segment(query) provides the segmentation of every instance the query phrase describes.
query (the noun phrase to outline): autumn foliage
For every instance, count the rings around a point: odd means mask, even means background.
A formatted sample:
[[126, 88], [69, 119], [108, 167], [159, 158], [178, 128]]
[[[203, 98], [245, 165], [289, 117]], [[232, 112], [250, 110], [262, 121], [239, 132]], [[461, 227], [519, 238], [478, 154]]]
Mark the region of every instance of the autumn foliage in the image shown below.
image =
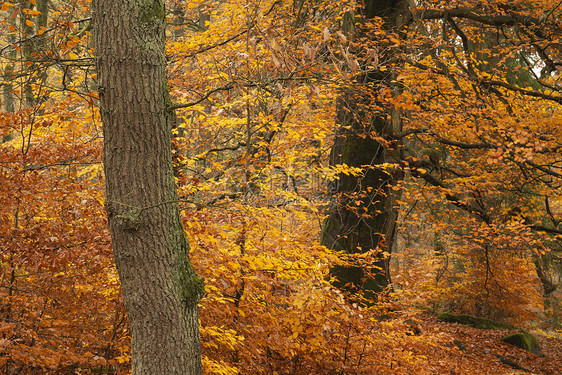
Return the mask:
[[[466, 313], [541, 331], [547, 357], [539, 360], [521, 354], [513, 359], [539, 373], [556, 374], [560, 361], [560, 287], [562, 238], [560, 65], [562, 8], [549, 1], [424, 1], [411, 8], [400, 30], [387, 31], [380, 20], [362, 21], [355, 1], [168, 1], [167, 66], [172, 108], [175, 112], [173, 156], [181, 210], [195, 268], [205, 280], [206, 294], [200, 304], [200, 328], [205, 372], [211, 374], [358, 374], [509, 373], [509, 367], [497, 362], [497, 355], [511, 356], [510, 349], [478, 331], [458, 328], [457, 332], [429, 315], [443, 311]], [[3, 92], [0, 124], [0, 370], [8, 374], [129, 373], [130, 339], [106, 225], [102, 165], [102, 135], [90, 27], [89, 1], [22, 1], [0, 2], [0, 82]], [[392, 188], [399, 195], [397, 228], [390, 266], [392, 286], [376, 303], [333, 287], [328, 270], [336, 263], [370, 264], [379, 254], [379, 247], [347, 258], [319, 244], [322, 226], [338, 174], [362, 176], [369, 167], [403, 174]], [[335, 134], [336, 98], [350, 85], [367, 98], [356, 113], [398, 113], [403, 129], [388, 137], [366, 133], [402, 158], [374, 166], [329, 165], [328, 158]], [[356, 78], [372, 70], [392, 75], [392, 87], [366, 87]], [[485, 360], [477, 357], [477, 344], [465, 353], [451, 344], [455, 339], [484, 341]], [[350, 18], [364, 31], [354, 39]]]

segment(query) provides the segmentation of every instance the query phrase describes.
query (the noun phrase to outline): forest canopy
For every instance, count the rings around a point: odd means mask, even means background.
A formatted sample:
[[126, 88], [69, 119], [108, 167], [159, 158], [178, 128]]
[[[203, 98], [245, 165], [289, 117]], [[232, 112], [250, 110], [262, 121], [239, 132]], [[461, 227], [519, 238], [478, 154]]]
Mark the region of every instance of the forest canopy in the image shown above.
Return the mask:
[[[206, 290], [198, 304], [203, 372], [210, 374], [286, 374], [444, 373], [506, 373], [510, 368], [494, 354], [469, 365], [448, 329], [433, 316], [442, 312], [466, 314], [516, 326], [560, 340], [562, 305], [562, 3], [545, 0], [438, 1], [434, 0], [357, 1], [283, 0], [155, 0], [139, 15], [132, 29], [151, 36], [156, 9], [161, 9], [166, 43], [162, 55], [164, 105], [138, 105], [164, 117], [171, 140], [170, 176], [177, 186], [177, 198], [130, 206], [132, 232], [170, 204], [176, 205], [187, 238], [181, 242]], [[99, 107], [108, 86], [107, 77], [100, 78], [100, 48], [96, 51], [95, 14], [90, 0], [21, 0], [0, 2], [0, 365], [5, 374], [131, 373], [131, 331], [110, 234], [104, 162], [104, 121], [121, 108]], [[547, 355], [535, 373], [557, 374], [556, 361]], [[132, 130], [129, 138], [154, 150], [158, 141], [136, 139]], [[126, 92], [133, 101], [150, 92]], [[117, 42], [105, 50], [122, 52]], [[133, 166], [127, 170], [133, 175], [143, 173]]]

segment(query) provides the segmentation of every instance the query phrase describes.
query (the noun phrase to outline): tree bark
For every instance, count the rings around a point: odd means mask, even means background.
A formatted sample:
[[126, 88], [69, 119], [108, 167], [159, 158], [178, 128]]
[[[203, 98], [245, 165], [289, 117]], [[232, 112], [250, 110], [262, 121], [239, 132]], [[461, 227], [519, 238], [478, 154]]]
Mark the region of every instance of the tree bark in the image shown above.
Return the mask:
[[[8, 59], [9, 63], [5, 65], [3, 77], [4, 81], [3, 86], [3, 107], [6, 112], [14, 113], [16, 101], [15, 96], [13, 92], [13, 88], [14, 88], [12, 83], [15, 79], [16, 75], [14, 72], [15, 66], [16, 66], [14, 62], [17, 58], [17, 53], [14, 48], [12, 51], [8, 53]], [[14, 43], [16, 40], [15, 33], [9, 33], [6, 37], [8, 43]], [[11, 26], [15, 28], [16, 26], [16, 19], [8, 16], [6, 22]], [[13, 136], [9, 135], [6, 135], [2, 142], [11, 140]]]
[[[397, 162], [399, 150], [388, 148], [383, 138], [391, 139], [393, 133], [400, 131], [400, 120], [396, 112], [382, 101], [375, 99], [382, 90], [394, 91], [393, 76], [388, 68], [368, 71], [362, 63], [365, 72], [356, 78], [351, 86], [341, 88], [336, 108], [336, 136], [330, 157], [330, 165], [334, 166], [343, 164], [364, 169], [360, 176], [341, 173], [331, 186], [332, 201], [323, 228], [321, 242], [324, 246], [341, 252], [350, 263], [332, 266], [330, 274], [336, 278], [335, 287], [354, 293], [362, 292], [367, 299], [375, 299], [379, 293], [389, 287], [390, 279], [388, 271], [389, 255], [393, 245], [397, 215], [396, 204], [396, 193], [391, 189], [396, 180], [403, 177], [398, 170], [390, 171], [379, 166], [385, 163]], [[384, 27], [389, 31], [396, 28], [403, 13], [407, 8], [407, 1], [397, 0], [378, 1], [369, 0], [356, 12], [368, 20], [380, 16], [385, 22]], [[356, 262], [344, 254], [360, 254], [373, 250], [377, 252], [373, 261], [367, 265]], [[358, 27], [356, 38], [366, 37]], [[374, 111], [375, 106], [382, 110]]]
[[[34, 5], [30, 0], [22, 0], [19, 5], [20, 7], [20, 28], [22, 31], [22, 38], [24, 41], [22, 44], [22, 52], [25, 62], [32, 62], [32, 55], [34, 51], [34, 43], [31, 38], [34, 34], [33, 24], [27, 24], [27, 20], [33, 22], [33, 18], [29, 13], [25, 13], [24, 10], [33, 9]], [[35, 80], [34, 64], [26, 65], [27, 77], [23, 87], [22, 88], [25, 107], [33, 107], [35, 104], [35, 97], [33, 89], [33, 84]]]
[[104, 136], [104, 168], [106, 179], [106, 206], [114, 254], [130, 324], [132, 339], [132, 374], [139, 375], [172, 374], [192, 375], [202, 373], [197, 304], [204, 292], [203, 282], [196, 274], [189, 260], [189, 245], [181, 223], [177, 193], [172, 168], [171, 145], [171, 123], [174, 115], [168, 110], [170, 103], [165, 71], [165, 13], [163, 0], [94, 0], [92, 5], [95, 28], [99, 90]]

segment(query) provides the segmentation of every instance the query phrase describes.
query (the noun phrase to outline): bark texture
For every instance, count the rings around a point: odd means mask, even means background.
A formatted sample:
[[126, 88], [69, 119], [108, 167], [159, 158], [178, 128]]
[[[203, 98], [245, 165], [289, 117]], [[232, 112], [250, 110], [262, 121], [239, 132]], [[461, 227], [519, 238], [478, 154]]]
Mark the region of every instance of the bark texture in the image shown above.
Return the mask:
[[197, 277], [189, 261], [189, 245], [181, 223], [177, 194], [172, 167], [171, 144], [171, 130], [173, 115], [167, 109], [170, 105], [165, 72], [165, 46], [164, 5], [162, 0], [94, 0], [92, 4], [95, 28], [100, 100], [104, 134], [104, 167], [106, 179], [106, 205], [114, 253], [132, 334], [132, 373], [136, 375], [179, 374], [192, 375], [201, 373], [200, 342], [198, 327], [198, 303], [204, 291], [202, 280]]
[[[329, 191], [332, 195], [332, 201], [323, 228], [321, 241], [324, 246], [339, 251], [343, 254], [356, 254], [378, 249], [378, 253], [369, 265], [359, 263], [333, 266], [330, 274], [337, 279], [335, 285], [341, 289], [353, 292], [363, 292], [368, 299], [375, 299], [377, 295], [388, 287], [390, 280], [388, 272], [389, 256], [394, 240], [397, 212], [395, 208], [396, 196], [392, 189], [393, 183], [402, 177], [401, 172], [376, 167], [381, 164], [396, 162], [399, 158], [399, 150], [388, 148], [382, 139], [391, 139], [394, 132], [400, 131], [400, 116], [383, 102], [376, 99], [382, 90], [393, 90], [393, 74], [389, 68], [378, 70], [367, 70], [357, 77], [353, 85], [341, 88], [336, 110], [336, 139], [331, 151], [330, 162], [333, 166], [343, 164], [353, 167], [363, 168], [364, 173], [359, 176], [340, 173], [337, 180], [330, 187]], [[380, 16], [385, 22], [385, 29], [391, 30], [397, 27], [404, 12], [407, 8], [407, 1], [391, 0], [384, 1], [370, 0], [357, 13], [367, 20]], [[359, 26], [355, 35], [357, 39], [367, 37]]]

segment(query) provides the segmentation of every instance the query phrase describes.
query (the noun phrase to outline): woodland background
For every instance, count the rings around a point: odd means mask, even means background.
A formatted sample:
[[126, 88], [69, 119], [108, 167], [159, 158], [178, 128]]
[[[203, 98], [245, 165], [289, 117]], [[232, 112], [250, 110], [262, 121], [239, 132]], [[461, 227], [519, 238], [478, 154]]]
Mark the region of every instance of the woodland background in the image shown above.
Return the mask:
[[[206, 373], [227, 374], [510, 373], [491, 353], [495, 349], [540, 373], [558, 373], [561, 328], [562, 221], [561, 3], [544, 0], [490, 1], [416, 1], [400, 29], [389, 30], [378, 17], [354, 26], [357, 2], [297, 0], [189, 1], [166, 0], [168, 22], [167, 69], [176, 123], [174, 129], [173, 156], [183, 221], [191, 246], [191, 260], [206, 284], [206, 295], [200, 304], [203, 362]], [[102, 138], [88, 0], [24, 0], [0, 3], [0, 83], [2, 91], [0, 118], [0, 370], [7, 374], [129, 373], [130, 337], [111, 250], [104, 205], [104, 178], [102, 172]], [[393, 177], [388, 192], [373, 187], [349, 193], [345, 201], [361, 217], [364, 198], [394, 194], [397, 221], [391, 248], [374, 247], [343, 256], [321, 244], [321, 231], [331, 203], [338, 202], [338, 184], [346, 178], [361, 179], [371, 168]], [[354, 133], [395, 154], [376, 165], [336, 163], [329, 157], [337, 135], [338, 100], [347, 92], [357, 93], [353, 117], [387, 116], [401, 128], [392, 134]], [[505, 322], [541, 333], [545, 359], [530, 359], [491, 340], [496, 334], [446, 326], [431, 315], [443, 311], [469, 314]], [[391, 286], [372, 303], [333, 287], [328, 276], [330, 267], [349, 264], [361, 267], [382, 259], [389, 259]], [[374, 89], [357, 78], [372, 71], [385, 76]], [[459, 333], [475, 346], [466, 353], [450, 344]]]

